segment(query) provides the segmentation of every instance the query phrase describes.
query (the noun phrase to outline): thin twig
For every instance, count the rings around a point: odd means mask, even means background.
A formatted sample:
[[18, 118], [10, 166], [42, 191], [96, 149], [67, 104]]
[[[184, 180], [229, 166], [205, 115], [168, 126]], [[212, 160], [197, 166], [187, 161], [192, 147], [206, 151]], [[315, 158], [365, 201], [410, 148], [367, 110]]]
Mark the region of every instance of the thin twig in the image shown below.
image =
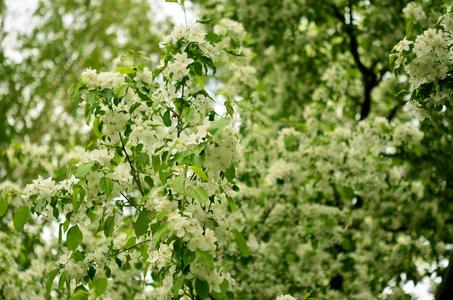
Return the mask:
[[150, 240], [146, 240], [136, 244], [136, 245], [130, 247], [125, 249], [121, 250], [118, 252], [112, 255], [111, 257], [117, 256], [119, 254], [132, 249], [142, 244], [152, 241], [152, 239], [148, 239]]
[[143, 196], [145, 195], [142, 188], [139, 178], [137, 178], [136, 173], [136, 171], [133, 166], [130, 158], [126, 151], [124, 142], [122, 138], [121, 133], [119, 133], [120, 141], [121, 139], [122, 148], [125, 154], [131, 168], [131, 170], [133, 174], [133, 176], [138, 188], [139, 188], [141, 195]]
[[183, 84], [182, 89], [181, 102], [180, 106], [180, 110], [178, 116], [177, 134], [178, 139], [180, 136], [181, 131], [180, 126], [182, 112], [184, 97], [184, 87], [185, 87]]
[[136, 208], [138, 208], [137, 205], [136, 205], [125, 195], [121, 192], [120, 192], [123, 197], [133, 206]]

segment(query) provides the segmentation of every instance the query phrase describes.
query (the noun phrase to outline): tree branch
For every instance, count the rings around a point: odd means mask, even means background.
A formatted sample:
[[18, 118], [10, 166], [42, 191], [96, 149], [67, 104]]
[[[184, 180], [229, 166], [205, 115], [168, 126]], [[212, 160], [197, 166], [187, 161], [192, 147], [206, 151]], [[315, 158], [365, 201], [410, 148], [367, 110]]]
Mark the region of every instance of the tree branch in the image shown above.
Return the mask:
[[438, 300], [446, 300], [451, 299], [451, 296], [453, 292], [453, 252], [452, 252], [449, 259], [449, 263], [442, 277], [442, 281], [437, 291], [435, 299]]
[[382, 77], [385, 72], [378, 78], [376, 74], [372, 71], [374, 67], [379, 62], [375, 61], [372, 65], [372, 67], [368, 68], [364, 65], [362, 61], [358, 50], [359, 46], [355, 32], [354, 33], [352, 4], [349, 2], [349, 16], [350, 20], [347, 23], [344, 16], [335, 4], [331, 4], [336, 18], [340, 20], [344, 27], [346, 33], [349, 38], [349, 49], [356, 65], [360, 71], [362, 75], [364, 86], [364, 102], [363, 102], [360, 114], [361, 115], [360, 120], [365, 119], [369, 114], [371, 106], [371, 92], [374, 87], [378, 84]]
[[126, 251], [128, 251], [142, 244], [152, 241], [152, 239], [147, 239], [149, 240], [146, 240], [136, 244], [136, 245], [130, 247], [119, 251], [111, 256], [112, 257], [117, 256], [117, 255]]
[[121, 192], [119, 193], [133, 206], [137, 209], [138, 208], [136, 204], [131, 201], [128, 197]]
[[125, 154], [131, 168], [131, 170], [133, 174], [133, 176], [138, 188], [139, 188], [141, 195], [144, 196], [144, 193], [139, 178], [137, 178], [136, 173], [136, 171], [133, 166], [130, 158], [126, 151], [124, 142], [122, 138], [121, 133], [119, 133], [120, 141], [121, 139], [122, 148]]

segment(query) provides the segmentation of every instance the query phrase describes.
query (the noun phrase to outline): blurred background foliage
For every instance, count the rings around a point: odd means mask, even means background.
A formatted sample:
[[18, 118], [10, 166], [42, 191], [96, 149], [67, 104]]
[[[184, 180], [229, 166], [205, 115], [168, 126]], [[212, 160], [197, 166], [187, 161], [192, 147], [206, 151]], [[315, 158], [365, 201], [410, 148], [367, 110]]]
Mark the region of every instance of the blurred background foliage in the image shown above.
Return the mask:
[[[163, 32], [168, 29], [169, 20], [164, 18], [158, 25], [154, 20], [154, 16], [149, 3], [145, 0], [95, 1], [75, 0], [65, 1], [51, 0], [38, 2], [38, 6], [32, 17], [24, 26], [33, 26], [31, 32], [20, 33], [16, 36], [11, 32], [5, 32], [5, 18], [8, 11], [4, 1], [1, 6], [0, 49], [0, 122], [0, 151], [5, 150], [11, 142], [28, 141], [32, 143], [52, 143], [57, 142], [63, 145], [86, 143], [85, 132], [80, 132], [84, 120], [74, 117], [84, 112], [70, 101], [70, 86], [78, 81], [82, 71], [89, 68], [105, 71], [114, 69], [114, 61], [119, 62], [120, 56], [132, 54], [129, 50], [146, 52], [156, 63], [161, 53], [158, 43]], [[9, 168], [2, 155], [0, 178], [8, 178]], [[7, 52], [20, 54], [15, 57], [8, 57]], [[13, 36], [8, 39], [8, 34]]]

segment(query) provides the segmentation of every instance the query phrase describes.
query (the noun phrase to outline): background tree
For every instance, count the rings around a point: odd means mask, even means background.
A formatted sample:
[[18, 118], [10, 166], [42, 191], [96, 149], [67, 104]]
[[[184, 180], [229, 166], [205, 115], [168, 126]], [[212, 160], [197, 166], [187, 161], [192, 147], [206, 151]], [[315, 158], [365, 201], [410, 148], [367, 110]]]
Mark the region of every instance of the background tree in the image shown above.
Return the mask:
[[[414, 2], [372, 1], [333, 1], [323, 2], [253, 1], [200, 1], [202, 7], [207, 8], [207, 14], [239, 21], [249, 34], [246, 44], [256, 55], [252, 61], [257, 73], [257, 84], [250, 95], [263, 114], [242, 114], [243, 133], [250, 139], [249, 155], [258, 159], [242, 166], [240, 179], [250, 188], [257, 188], [252, 194], [245, 193], [240, 205], [262, 207], [262, 217], [266, 217], [285, 198], [288, 213], [300, 206], [312, 203], [323, 204], [330, 208], [340, 209], [356, 225], [337, 225], [356, 232], [347, 242], [332, 245], [327, 237], [320, 238], [326, 244], [313, 251], [311, 243], [307, 241], [309, 250], [294, 254], [295, 244], [277, 255], [270, 281], [282, 278], [282, 284], [289, 282], [287, 269], [294, 259], [303, 266], [308, 260], [324, 271], [324, 266], [341, 265], [341, 269], [319, 272], [320, 281], [312, 288], [335, 299], [339, 297], [338, 292], [361, 299], [376, 298], [391, 282], [395, 296], [407, 280], [419, 281], [422, 276], [442, 272], [436, 267], [420, 272], [415, 257], [438, 266], [442, 258], [448, 257], [448, 237], [440, 238], [449, 226], [450, 210], [445, 207], [450, 205], [448, 183], [445, 176], [433, 181], [449, 167], [449, 163], [438, 164], [451, 154], [441, 135], [450, 135], [447, 128], [427, 122], [421, 125], [425, 138], [412, 150], [406, 139], [400, 147], [381, 149], [376, 156], [375, 167], [359, 161], [353, 169], [348, 168], [352, 158], [343, 156], [336, 165], [339, 144], [322, 149], [321, 144], [324, 139], [330, 143], [348, 136], [351, 130], [354, 138], [361, 134], [364, 125], [356, 122], [361, 119], [383, 117], [391, 121], [390, 128], [380, 133], [389, 138], [397, 138], [404, 130], [395, 128], [411, 117], [400, 109], [404, 105], [403, 94], [395, 95], [408, 84], [402, 79], [400, 83], [389, 73], [388, 53], [404, 34], [419, 32], [423, 27], [436, 22], [441, 13], [443, 1], [433, 2], [424, 7]], [[254, 236], [268, 232], [279, 250], [283, 249], [280, 235], [293, 236], [305, 231], [300, 227], [290, 234], [280, 232], [269, 223], [265, 230], [262, 223], [266, 218], [259, 219], [244, 227]], [[416, 201], [413, 196], [403, 197], [394, 190], [388, 194], [379, 192], [380, 188], [391, 189], [391, 184], [415, 188], [424, 188], [426, 197]], [[285, 168], [274, 183], [284, 185], [269, 195], [262, 189], [266, 174], [276, 172], [280, 168]], [[382, 121], [372, 121], [366, 135], [356, 147], [372, 147], [360, 156], [363, 160], [373, 151], [372, 141], [373, 123], [388, 128]], [[370, 230], [367, 224], [370, 220], [382, 233], [373, 230], [377, 247], [359, 247]], [[363, 276], [343, 274], [353, 270], [359, 271], [367, 260], [367, 283], [357, 283]], [[267, 297], [276, 292], [272, 287], [261, 285], [254, 290], [269, 294], [246, 296]], [[280, 215], [279, 220], [287, 220], [289, 229], [297, 225], [297, 216]], [[285, 183], [297, 191], [292, 197], [282, 195]], [[254, 278], [248, 274], [243, 278], [245, 294]], [[312, 252], [329, 256], [328, 262], [308, 256]], [[376, 177], [375, 185], [367, 186], [365, 174]], [[306, 230], [299, 241], [311, 238], [311, 223]], [[313, 284], [316, 271], [304, 269], [311, 277], [305, 281]], [[434, 156], [429, 147], [438, 143], [440, 151]], [[265, 264], [255, 274], [270, 274], [263, 271], [271, 266]], [[263, 124], [261, 128], [248, 126], [249, 116], [255, 124]], [[364, 186], [345, 183], [354, 178]], [[250, 267], [250, 261], [242, 261], [243, 271]], [[294, 282], [294, 292], [300, 287], [300, 277]], [[280, 148], [271, 143], [280, 136]], [[265, 278], [257, 276], [255, 283], [266, 282]], [[302, 149], [301, 154], [291, 152], [298, 149], [298, 140]], [[309, 160], [293, 164], [301, 156]], [[403, 178], [409, 182], [392, 182], [396, 178]], [[320, 232], [330, 233], [332, 229], [328, 226]], [[264, 153], [279, 152], [281, 153], [262, 157]], [[420, 17], [414, 12], [422, 10], [424, 16]], [[314, 189], [316, 194], [302, 194]], [[421, 136], [415, 130], [412, 137]], [[352, 142], [344, 140], [349, 148]], [[446, 213], [434, 213], [432, 209]], [[268, 244], [269, 236], [263, 241]], [[356, 152], [351, 148], [346, 152]]]
[[[20, 62], [5, 56], [3, 46], [1, 57], [3, 67], [0, 74], [2, 81], [1, 105], [0, 150], [6, 149], [11, 141], [51, 144], [57, 142], [65, 148], [71, 142], [78, 144], [87, 144], [86, 138], [81, 141], [84, 132], [83, 125], [75, 116], [84, 113], [70, 101], [70, 85], [78, 80], [79, 74], [87, 68], [100, 69], [113, 69], [112, 60], [129, 53], [130, 50], [146, 52], [155, 59], [148, 64], [156, 63], [161, 51], [158, 46], [159, 37], [168, 27], [163, 23], [158, 26], [153, 20], [153, 14], [147, 1], [138, 0], [112, 1], [67, 1], [63, 4], [59, 1], [40, 1], [32, 19], [37, 25], [30, 34], [20, 34], [17, 38], [17, 50], [21, 55]], [[12, 174], [2, 155], [2, 172], [0, 176], [5, 179]], [[1, 36], [3, 41], [8, 33], [2, 28]], [[7, 12], [4, 5], [3, 14]], [[22, 176], [21, 180], [28, 180]]]

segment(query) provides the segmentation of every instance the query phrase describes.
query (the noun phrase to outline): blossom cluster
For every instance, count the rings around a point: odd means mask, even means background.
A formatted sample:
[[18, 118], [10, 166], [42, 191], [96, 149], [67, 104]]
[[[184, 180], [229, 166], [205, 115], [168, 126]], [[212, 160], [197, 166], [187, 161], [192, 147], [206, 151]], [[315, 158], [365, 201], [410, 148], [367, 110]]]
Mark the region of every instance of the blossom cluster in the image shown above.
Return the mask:
[[[439, 111], [446, 105], [450, 107], [450, 98], [453, 94], [450, 87], [451, 81], [451, 70], [453, 65], [451, 48], [453, 44], [453, 15], [452, 6], [448, 6], [445, 13], [439, 20], [439, 26], [428, 29], [416, 37], [414, 41], [405, 38], [398, 43], [394, 48], [390, 57], [394, 64], [395, 72], [404, 72], [408, 77], [410, 88], [413, 92], [410, 99], [406, 105], [421, 121], [429, 116], [428, 112], [432, 109]], [[411, 3], [405, 8], [405, 13], [412, 16], [414, 13], [413, 19], [424, 19], [424, 14], [419, 5]]]

